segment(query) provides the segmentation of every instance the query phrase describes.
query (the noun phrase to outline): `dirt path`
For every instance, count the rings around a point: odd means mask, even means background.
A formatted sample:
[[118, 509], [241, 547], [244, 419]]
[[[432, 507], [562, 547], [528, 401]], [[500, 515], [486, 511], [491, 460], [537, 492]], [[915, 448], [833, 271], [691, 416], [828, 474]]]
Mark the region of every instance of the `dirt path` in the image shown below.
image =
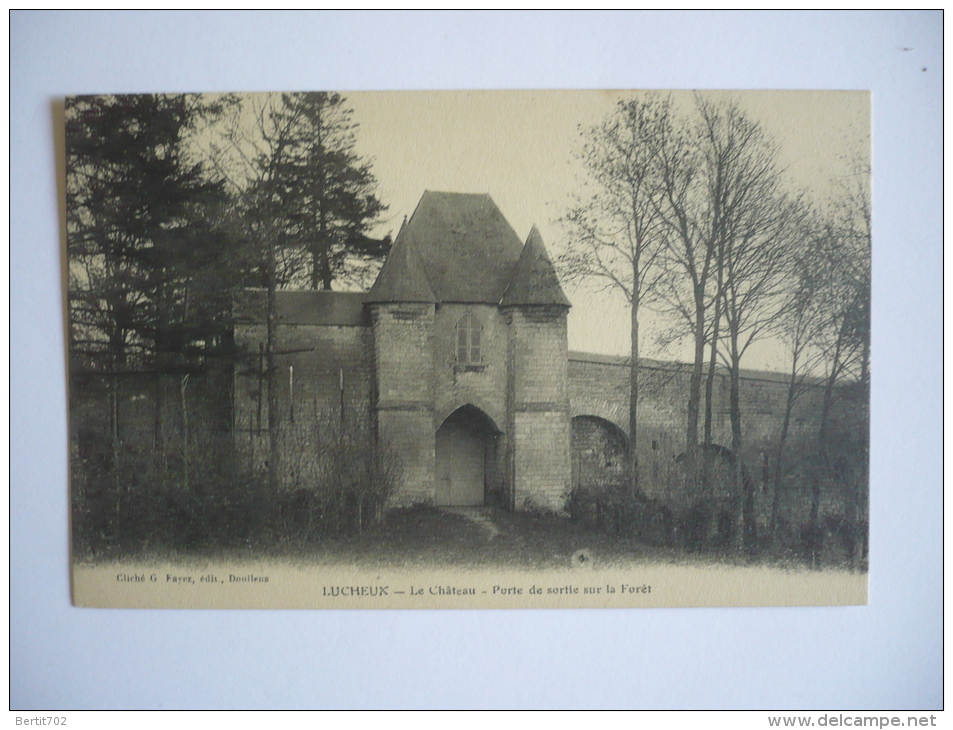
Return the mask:
[[440, 507], [439, 509], [444, 512], [462, 517], [472, 522], [484, 532], [488, 542], [498, 535], [500, 531], [492, 518], [494, 512], [491, 508], [479, 507]]

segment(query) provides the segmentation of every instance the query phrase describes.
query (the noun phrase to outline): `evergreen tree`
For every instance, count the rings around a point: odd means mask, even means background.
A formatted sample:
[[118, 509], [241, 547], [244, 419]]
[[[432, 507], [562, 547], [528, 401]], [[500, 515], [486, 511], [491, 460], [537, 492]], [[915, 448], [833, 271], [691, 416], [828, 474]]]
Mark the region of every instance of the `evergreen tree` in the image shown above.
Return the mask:
[[273, 490], [278, 484], [281, 427], [278, 402], [277, 293], [279, 288], [309, 286], [314, 289], [331, 289], [334, 280], [360, 280], [361, 271], [383, 258], [390, 246], [389, 237], [379, 241], [368, 236], [366, 231], [385, 208], [375, 196], [376, 181], [369, 167], [354, 151], [356, 125], [351, 122], [352, 112], [344, 106], [344, 98], [333, 92], [254, 95], [238, 97], [239, 105], [223, 138], [228, 144], [219, 166], [230, 171], [231, 182], [238, 192], [239, 216], [252, 258], [252, 283], [266, 290], [264, 377], [267, 384], [269, 449], [268, 481]]
[[228, 298], [224, 290], [233, 261], [220, 221], [227, 202], [222, 184], [208, 179], [201, 164], [190, 160], [185, 140], [200, 118], [216, 109], [190, 94], [70, 97], [66, 109], [67, 199], [67, 243], [69, 259], [69, 303], [73, 354], [86, 368], [109, 369], [170, 362], [175, 356], [206, 352], [221, 341]]
[[283, 234], [279, 245], [287, 279], [302, 281], [306, 278], [312, 289], [331, 289], [332, 282], [358, 276], [366, 264], [383, 259], [390, 247], [389, 237], [381, 240], [368, 237], [367, 230], [386, 208], [375, 195], [377, 182], [368, 163], [355, 153], [355, 123], [342, 95], [328, 92], [283, 94], [277, 114], [283, 121], [294, 120], [289, 147], [274, 172], [277, 213], [282, 219]]

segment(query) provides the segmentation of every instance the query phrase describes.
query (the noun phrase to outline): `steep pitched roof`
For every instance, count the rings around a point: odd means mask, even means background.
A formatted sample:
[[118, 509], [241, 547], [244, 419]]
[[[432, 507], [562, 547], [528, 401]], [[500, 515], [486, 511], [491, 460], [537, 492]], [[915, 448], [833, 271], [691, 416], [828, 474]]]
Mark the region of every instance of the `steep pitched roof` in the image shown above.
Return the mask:
[[412, 302], [435, 303], [436, 299], [415, 249], [414, 236], [403, 225], [386, 261], [366, 298], [366, 302]]
[[396, 251], [405, 237], [411, 239], [433, 294], [437, 302], [471, 302], [499, 304], [523, 247], [517, 235], [488, 194], [466, 194], [426, 191], [413, 214], [399, 233], [394, 247]]
[[501, 301], [502, 305], [552, 305], [571, 306], [569, 301], [562, 290], [554, 267], [548, 256], [540, 233], [534, 224]]

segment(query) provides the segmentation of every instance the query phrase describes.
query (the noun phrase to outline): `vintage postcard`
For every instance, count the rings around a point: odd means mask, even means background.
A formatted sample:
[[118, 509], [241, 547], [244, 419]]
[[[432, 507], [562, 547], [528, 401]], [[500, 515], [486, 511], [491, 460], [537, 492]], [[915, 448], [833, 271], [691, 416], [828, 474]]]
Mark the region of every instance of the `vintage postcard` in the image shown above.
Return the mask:
[[478, 608], [851, 605], [867, 603], [870, 338], [870, 96], [864, 91], [620, 91], [616, 90], [104, 95], [67, 98], [65, 117], [73, 601], [78, 606], [136, 608]]

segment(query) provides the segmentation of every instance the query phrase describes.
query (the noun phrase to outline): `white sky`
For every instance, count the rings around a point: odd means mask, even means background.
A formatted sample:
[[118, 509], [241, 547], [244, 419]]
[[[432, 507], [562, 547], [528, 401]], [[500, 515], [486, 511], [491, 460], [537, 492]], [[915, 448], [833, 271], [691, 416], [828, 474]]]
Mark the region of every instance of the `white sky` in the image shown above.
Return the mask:
[[[424, 190], [489, 193], [522, 239], [536, 223], [554, 259], [566, 242], [557, 220], [567, 206], [582, 171], [573, 154], [580, 147], [579, 125], [590, 126], [602, 120], [625, 91], [453, 91], [449, 92], [404, 92], [346, 93], [347, 101], [358, 124], [358, 152], [373, 161], [373, 170], [380, 183], [379, 196], [390, 207], [377, 231], [397, 233], [403, 216], [410, 216]], [[782, 165], [787, 168], [794, 186], [822, 198], [832, 177], [848, 174], [845, 160], [855, 153], [866, 154], [869, 137], [869, 96], [864, 92], [780, 92], [723, 92], [740, 102], [780, 144]], [[626, 354], [629, 349], [628, 311], [621, 299], [566, 286], [573, 307], [569, 317], [569, 348], [611, 354]], [[653, 340], [657, 329], [648, 312], [641, 345], [645, 357], [691, 360], [690, 344], [661, 351]], [[762, 369], [783, 369], [784, 355], [768, 343], [751, 349], [745, 366]], [[677, 102], [691, 105], [690, 92], [677, 92]]]

